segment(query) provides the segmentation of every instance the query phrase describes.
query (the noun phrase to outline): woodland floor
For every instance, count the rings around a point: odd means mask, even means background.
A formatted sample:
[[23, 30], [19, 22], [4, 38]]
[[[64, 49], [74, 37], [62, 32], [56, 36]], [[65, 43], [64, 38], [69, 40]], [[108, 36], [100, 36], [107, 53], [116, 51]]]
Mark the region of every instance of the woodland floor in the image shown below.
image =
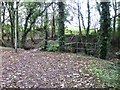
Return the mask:
[[15, 87], [19, 87], [21, 88], [26, 87], [24, 88], [32, 87], [37, 88], [35, 87], [44, 88], [66, 88], [77, 87], [84, 88], [97, 87], [102, 88], [101, 83], [102, 85], [102, 82], [94, 76], [89, 73], [88, 71], [88, 67], [87, 67], [89, 63], [90, 62], [94, 60], [101, 60], [96, 58], [91, 57], [87, 57], [80, 55], [69, 53], [52, 52], [34, 51], [35, 50], [26, 51], [21, 49], [20, 48], [16, 54], [13, 49], [8, 48], [8, 49], [3, 48], [1, 49], [0, 50], [0, 54], [2, 58], [2, 79], [1, 83], [2, 87], [9, 87], [7, 88]]

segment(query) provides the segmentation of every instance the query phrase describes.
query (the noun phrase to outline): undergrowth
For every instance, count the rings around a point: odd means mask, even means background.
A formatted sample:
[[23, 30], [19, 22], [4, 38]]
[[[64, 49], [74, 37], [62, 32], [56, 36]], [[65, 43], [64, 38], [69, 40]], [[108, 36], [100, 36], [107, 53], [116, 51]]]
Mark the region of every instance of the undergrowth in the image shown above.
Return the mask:
[[103, 60], [99, 61], [95, 60], [93, 60], [89, 62], [88, 67], [89, 72], [93, 75], [98, 79], [102, 82], [101, 83], [102, 87], [109, 87], [116, 88], [120, 88], [120, 87], [119, 84], [120, 86], [120, 81], [119, 77], [120, 73], [119, 74], [120, 67], [120, 63], [115, 63]]

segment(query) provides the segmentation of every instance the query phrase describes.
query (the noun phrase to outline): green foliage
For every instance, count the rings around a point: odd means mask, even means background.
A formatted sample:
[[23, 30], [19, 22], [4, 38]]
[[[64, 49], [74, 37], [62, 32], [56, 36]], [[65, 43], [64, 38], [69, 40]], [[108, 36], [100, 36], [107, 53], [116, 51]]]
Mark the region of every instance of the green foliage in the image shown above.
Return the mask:
[[3, 26], [2, 26], [4, 30], [4, 33], [10, 32], [10, 29], [11, 25], [7, 24], [3, 24]]
[[56, 41], [50, 40], [48, 42], [48, 46], [47, 50], [50, 51], [54, 52], [58, 50], [58, 43]]
[[103, 60], [99, 61], [92, 61], [89, 63], [90, 73], [94, 75], [98, 78], [103, 82], [105, 83], [103, 84], [106, 88], [107, 87], [119, 88], [119, 80], [118, 82], [119, 77], [119, 73], [118, 68], [120, 68], [119, 66], [114, 63], [106, 61], [101, 61]]
[[[71, 35], [71, 34], [75, 35], [79, 35], [79, 27], [71, 26], [67, 26], [65, 29], [65, 35]], [[93, 35], [94, 35], [95, 31], [94, 33], [94, 29], [90, 29], [90, 33], [88, 34]], [[82, 30], [82, 35], [85, 36], [86, 34], [86, 32], [83, 28]]]
[[65, 35], [69, 35], [73, 34], [74, 35], [78, 35], [79, 33], [79, 28], [74, 26], [67, 26], [65, 29]]
[[120, 38], [120, 29], [119, 29], [114, 32], [112, 31], [111, 35], [115, 34], [115, 38], [116, 37]]
[[45, 40], [44, 40], [40, 42], [39, 45], [40, 48], [44, 48], [45, 42]]
[[[58, 51], [58, 46], [59, 46], [57, 42], [58, 41], [48, 40], [47, 51], [53, 52]], [[45, 44], [45, 40], [43, 40], [39, 45], [39, 47], [43, 49]]]
[[120, 55], [120, 51], [119, 51], [114, 54], [119, 55]]
[[119, 60], [120, 58], [120, 51], [116, 52], [115, 54]]
[[119, 37], [120, 39], [120, 30], [117, 30], [117, 37]]

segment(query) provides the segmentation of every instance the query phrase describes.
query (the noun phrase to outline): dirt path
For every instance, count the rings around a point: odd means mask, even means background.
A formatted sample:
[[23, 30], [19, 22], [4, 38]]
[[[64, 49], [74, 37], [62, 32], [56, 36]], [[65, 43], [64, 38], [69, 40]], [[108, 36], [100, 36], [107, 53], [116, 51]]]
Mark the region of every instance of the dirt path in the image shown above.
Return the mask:
[[58, 52], [54, 53], [50, 52], [32, 51], [18, 50], [18, 53], [14, 53], [14, 50], [12, 49], [2, 49], [0, 52], [3, 56], [2, 57], [2, 87], [27, 87], [36, 87], [45, 88], [49, 88], [62, 87], [60, 88], [77, 87], [84, 88], [97, 87], [97, 83], [98, 84], [94, 77], [89, 74], [86, 70], [86, 62], [87, 62], [93, 59], [91, 58], [87, 58], [83, 56], [78, 56], [74, 54], [66, 53], [60, 53]]

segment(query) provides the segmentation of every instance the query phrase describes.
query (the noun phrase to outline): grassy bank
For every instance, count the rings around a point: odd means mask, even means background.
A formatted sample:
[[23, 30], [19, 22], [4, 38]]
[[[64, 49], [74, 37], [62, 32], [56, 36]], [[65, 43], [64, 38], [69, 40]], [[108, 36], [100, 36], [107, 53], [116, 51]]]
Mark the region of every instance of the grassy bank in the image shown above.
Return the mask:
[[94, 60], [88, 63], [88, 68], [89, 72], [93, 75], [99, 80], [101, 80], [99, 81], [104, 84], [101, 84], [103, 87], [107, 87], [120, 88], [119, 84], [120, 85], [119, 73], [120, 75], [119, 69], [120, 71], [120, 63], [114, 63], [109, 61], [103, 60], [97, 61], [99, 60]]

